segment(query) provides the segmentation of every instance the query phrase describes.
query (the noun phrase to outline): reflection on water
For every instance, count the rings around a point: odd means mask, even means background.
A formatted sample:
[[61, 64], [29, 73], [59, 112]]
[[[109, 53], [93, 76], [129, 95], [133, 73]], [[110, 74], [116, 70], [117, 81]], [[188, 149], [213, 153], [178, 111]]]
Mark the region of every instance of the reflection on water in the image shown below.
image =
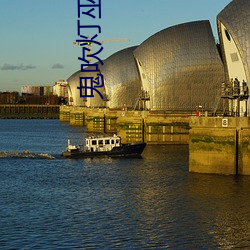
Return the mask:
[[[238, 178], [231, 176], [207, 175], [188, 173], [188, 146], [166, 146], [147, 145], [142, 159], [114, 159], [110, 158], [82, 159], [74, 160], [57, 157], [53, 159], [4, 157], [0, 159], [0, 195], [1, 199], [0, 208], [0, 245], [1, 249], [219, 249], [250, 248], [250, 201], [249, 197], [250, 185], [250, 178], [246, 176]], [[59, 155], [64, 148], [67, 138], [72, 138], [76, 141], [84, 137], [84, 129], [70, 127], [57, 121], [34, 121], [30, 123], [26, 121], [0, 121], [1, 131], [0, 152], [5, 152], [8, 141], [10, 152], [24, 149], [33, 152], [44, 152], [49, 155]], [[24, 132], [19, 135], [16, 131], [17, 127]], [[28, 123], [31, 128], [27, 131]], [[26, 139], [25, 134], [30, 135]]]
[[245, 247], [250, 248], [250, 211], [249, 207], [250, 203], [249, 195], [250, 187], [250, 178], [246, 176], [244, 177], [223, 176], [213, 175], [189, 174], [188, 183], [187, 194], [190, 200], [193, 199], [193, 209], [195, 208], [200, 211], [198, 214], [202, 221], [207, 221], [207, 224], [212, 224], [211, 232], [214, 236], [214, 241], [221, 247], [226, 246], [229, 248], [233, 248], [237, 247], [241, 248]]

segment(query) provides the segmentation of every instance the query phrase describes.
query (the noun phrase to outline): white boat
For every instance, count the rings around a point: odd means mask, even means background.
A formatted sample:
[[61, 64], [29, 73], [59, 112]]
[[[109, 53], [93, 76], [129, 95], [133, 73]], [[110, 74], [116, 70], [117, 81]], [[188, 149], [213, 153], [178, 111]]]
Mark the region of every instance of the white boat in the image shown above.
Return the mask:
[[121, 144], [121, 138], [115, 134], [112, 136], [91, 136], [85, 139], [85, 145], [71, 145], [70, 140], [68, 140], [68, 145], [65, 152], [62, 152], [62, 156], [68, 158], [79, 158], [107, 156], [115, 157], [132, 156], [140, 156], [145, 148], [146, 144], [145, 142], [132, 143], [128, 144]]

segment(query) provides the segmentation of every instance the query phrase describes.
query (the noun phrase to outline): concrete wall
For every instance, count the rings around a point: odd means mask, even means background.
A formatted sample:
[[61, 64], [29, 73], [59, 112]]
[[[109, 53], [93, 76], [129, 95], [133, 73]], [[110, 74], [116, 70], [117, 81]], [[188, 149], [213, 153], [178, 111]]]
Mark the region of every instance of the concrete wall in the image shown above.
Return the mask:
[[61, 106], [60, 113], [60, 120], [69, 122], [73, 126], [86, 126], [88, 132], [108, 133], [111, 134], [115, 133], [122, 137], [123, 142], [133, 142], [144, 141], [150, 144], [188, 144], [189, 140], [189, 122], [188, 115], [172, 115], [151, 113], [148, 111], [135, 111], [117, 110], [85, 108], [81, 107], [73, 107]]
[[149, 114], [145, 119], [145, 139], [147, 143], [156, 144], [189, 144], [189, 116], [185, 115], [176, 115], [156, 114]]
[[71, 107], [67, 106], [60, 106], [60, 108], [59, 117], [60, 121], [65, 122], [70, 122], [70, 113], [72, 109]]
[[191, 127], [189, 135], [189, 171], [192, 172], [204, 173], [227, 174], [250, 175], [250, 119], [246, 117], [214, 118], [216, 117], [190, 117], [190, 127]]
[[104, 133], [105, 131], [104, 123], [105, 125], [104, 118], [104, 114], [105, 116], [104, 110], [100, 109], [85, 109], [84, 111], [85, 117], [84, 126], [86, 126], [87, 130], [87, 131], [91, 132], [95, 132]]
[[244, 128], [240, 131], [239, 140], [240, 145], [239, 154], [239, 173], [243, 175], [250, 175], [250, 123], [248, 118], [249, 127], [248, 125], [248, 128]]
[[3, 118], [10, 119], [58, 119], [59, 117], [59, 105], [31, 105], [23, 104], [25, 105], [19, 104], [7, 104], [5, 105], [0, 105], [0, 119], [5, 119]]
[[118, 113], [117, 124], [116, 122], [117, 130], [117, 134], [122, 137], [122, 141], [127, 143], [134, 142], [139, 142], [144, 141], [144, 126], [143, 122], [144, 118], [142, 116], [142, 112], [138, 111], [123, 111]]

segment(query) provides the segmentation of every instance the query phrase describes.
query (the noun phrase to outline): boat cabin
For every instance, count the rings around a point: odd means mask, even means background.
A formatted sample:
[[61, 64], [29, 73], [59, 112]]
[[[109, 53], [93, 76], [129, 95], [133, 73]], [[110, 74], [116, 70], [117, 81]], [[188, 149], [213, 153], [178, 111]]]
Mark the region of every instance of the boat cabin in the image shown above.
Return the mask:
[[111, 151], [114, 147], [118, 147], [121, 146], [121, 138], [118, 136], [114, 135], [115, 136], [92, 137], [90, 137], [86, 138], [86, 146], [85, 144], [86, 151], [94, 152], [101, 151]]

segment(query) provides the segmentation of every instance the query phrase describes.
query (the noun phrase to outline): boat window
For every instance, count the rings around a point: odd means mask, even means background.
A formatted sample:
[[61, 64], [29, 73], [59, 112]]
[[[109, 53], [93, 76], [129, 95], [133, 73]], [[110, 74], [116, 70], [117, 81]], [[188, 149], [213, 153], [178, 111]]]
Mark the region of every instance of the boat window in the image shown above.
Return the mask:
[[108, 145], [106, 144], [110, 144], [110, 140], [105, 140], [105, 144]]
[[98, 140], [98, 144], [101, 145], [103, 145], [103, 140]]
[[119, 143], [119, 139], [116, 139], [116, 143], [118, 144]]
[[114, 140], [111, 140], [111, 144], [114, 144]]
[[92, 140], [92, 145], [96, 145], [97, 143], [97, 141], [96, 140]]

